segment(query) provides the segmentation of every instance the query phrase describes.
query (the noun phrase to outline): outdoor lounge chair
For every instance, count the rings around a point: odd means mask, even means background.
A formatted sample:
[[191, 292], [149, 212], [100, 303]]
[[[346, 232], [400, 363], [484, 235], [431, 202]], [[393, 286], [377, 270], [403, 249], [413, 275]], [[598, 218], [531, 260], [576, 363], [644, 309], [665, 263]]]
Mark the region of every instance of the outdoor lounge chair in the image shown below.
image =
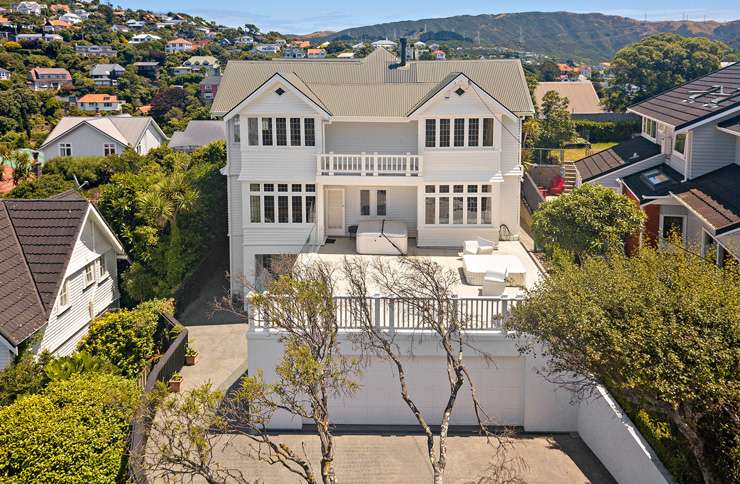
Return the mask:
[[481, 296], [501, 296], [504, 292], [506, 287], [507, 269], [504, 268], [503, 272], [499, 270], [489, 270], [487, 271], [483, 280]]
[[463, 244], [463, 255], [477, 255], [490, 254], [497, 249], [498, 245], [498, 241], [492, 241], [479, 237], [475, 240], [465, 241]]

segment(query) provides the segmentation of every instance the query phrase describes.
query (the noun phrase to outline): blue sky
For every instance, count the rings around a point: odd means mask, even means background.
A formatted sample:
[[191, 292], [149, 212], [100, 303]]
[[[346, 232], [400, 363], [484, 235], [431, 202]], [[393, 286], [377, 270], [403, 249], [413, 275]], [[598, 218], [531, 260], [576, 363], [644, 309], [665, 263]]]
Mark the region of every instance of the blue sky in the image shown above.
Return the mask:
[[148, 9], [156, 11], [182, 11], [216, 21], [224, 25], [235, 26], [251, 23], [258, 25], [263, 31], [276, 30], [285, 33], [303, 34], [319, 30], [339, 30], [350, 27], [395, 21], [442, 17], [465, 14], [471, 15], [523, 11], [543, 11], [564, 10], [576, 12], [597, 12], [650, 20], [677, 20], [687, 17], [692, 20], [712, 19], [723, 21], [740, 19], [740, 2], [735, 0], [655, 0], [648, 2], [641, 0], [569, 0], [555, 5], [550, 0], [528, 0], [497, 2], [478, 0], [468, 0], [456, 3], [448, 0], [373, 0], [369, 1], [331, 0], [252, 0], [248, 2], [240, 2], [225, 0], [119, 0], [124, 7]]

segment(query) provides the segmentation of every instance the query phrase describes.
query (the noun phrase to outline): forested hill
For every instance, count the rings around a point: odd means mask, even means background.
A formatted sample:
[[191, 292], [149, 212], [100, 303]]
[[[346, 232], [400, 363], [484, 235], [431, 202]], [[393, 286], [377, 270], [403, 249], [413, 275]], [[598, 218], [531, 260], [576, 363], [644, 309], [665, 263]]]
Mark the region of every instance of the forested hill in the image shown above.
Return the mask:
[[447, 42], [457, 40], [491, 45], [567, 58], [576, 57], [594, 61], [609, 60], [617, 50], [647, 35], [663, 32], [672, 32], [685, 36], [704, 36], [730, 44], [735, 49], [740, 49], [740, 20], [723, 23], [717, 22], [673, 21], [645, 22], [623, 17], [595, 13], [581, 14], [566, 12], [527, 12], [495, 15], [459, 16], [411, 21], [401, 21], [347, 29], [328, 35], [328, 39], [373, 40], [384, 38], [396, 39], [401, 36], [422, 36], [422, 40]]

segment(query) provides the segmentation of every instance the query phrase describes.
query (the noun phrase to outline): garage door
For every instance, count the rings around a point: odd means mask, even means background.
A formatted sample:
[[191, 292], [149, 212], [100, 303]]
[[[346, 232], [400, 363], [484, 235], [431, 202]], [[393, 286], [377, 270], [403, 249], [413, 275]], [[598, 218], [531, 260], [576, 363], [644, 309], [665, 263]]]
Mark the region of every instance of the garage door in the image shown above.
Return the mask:
[[[393, 367], [384, 361], [375, 361], [365, 369], [361, 382], [361, 389], [351, 398], [338, 399], [332, 402], [331, 409], [332, 421], [336, 424], [369, 425], [417, 425], [416, 421], [400, 395], [400, 386]], [[483, 407], [491, 418], [490, 425], [523, 425], [523, 358], [515, 357], [495, 358], [492, 362], [480, 357], [466, 357], [466, 364], [475, 383], [478, 396]], [[441, 412], [449, 394], [444, 358], [436, 356], [421, 356], [406, 360], [405, 365], [410, 394], [432, 425], [440, 424]], [[467, 383], [461, 390], [453, 412], [452, 425], [474, 425], [476, 421], [470, 396], [470, 387]]]

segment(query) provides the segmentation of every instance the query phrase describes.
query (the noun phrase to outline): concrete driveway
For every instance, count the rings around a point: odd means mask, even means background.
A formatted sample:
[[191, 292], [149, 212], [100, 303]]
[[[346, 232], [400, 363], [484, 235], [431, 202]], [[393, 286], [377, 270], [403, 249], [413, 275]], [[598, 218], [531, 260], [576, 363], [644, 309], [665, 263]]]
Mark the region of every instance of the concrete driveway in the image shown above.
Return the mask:
[[[336, 466], [337, 476], [341, 483], [406, 484], [431, 483], [432, 473], [427, 456], [425, 438], [421, 435], [339, 435], [337, 439]], [[582, 441], [579, 437], [568, 434], [548, 435], [525, 435], [516, 436], [508, 455], [522, 458], [525, 465], [519, 475], [529, 484], [556, 484], [615, 483], [608, 472]], [[448, 463], [445, 479], [447, 483], [474, 483], [486, 474], [486, 470], [491, 464], [493, 450], [482, 437], [469, 436], [450, 437]], [[249, 440], [242, 436], [231, 436], [227, 447], [218, 453], [218, 461], [223, 467], [240, 469], [251, 480], [267, 483], [293, 483], [300, 482], [296, 477], [279, 465], [267, 465], [244, 455]], [[304, 445], [317, 473], [319, 458], [319, 443], [315, 436], [307, 434], [284, 434], [276, 437], [299, 452]]]

